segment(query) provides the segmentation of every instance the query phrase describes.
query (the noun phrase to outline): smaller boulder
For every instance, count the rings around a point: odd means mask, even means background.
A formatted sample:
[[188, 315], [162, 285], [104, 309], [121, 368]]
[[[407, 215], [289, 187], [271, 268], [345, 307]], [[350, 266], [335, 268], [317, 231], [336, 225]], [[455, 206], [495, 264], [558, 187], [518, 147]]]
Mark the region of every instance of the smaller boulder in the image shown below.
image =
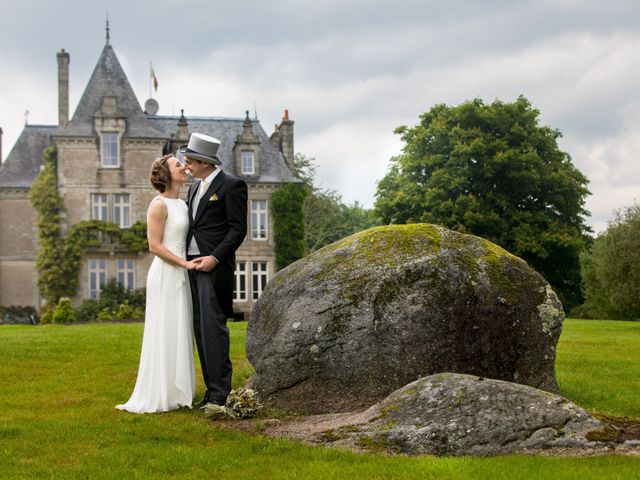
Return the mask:
[[560, 396], [528, 386], [464, 374], [442, 373], [422, 378], [399, 389], [371, 408], [354, 416], [354, 422], [343, 421], [340, 429], [317, 434], [318, 440], [368, 447], [395, 453], [445, 455], [499, 455], [525, 451], [555, 448], [584, 448], [597, 446], [597, 442], [587, 440], [611, 429], [579, 407]]

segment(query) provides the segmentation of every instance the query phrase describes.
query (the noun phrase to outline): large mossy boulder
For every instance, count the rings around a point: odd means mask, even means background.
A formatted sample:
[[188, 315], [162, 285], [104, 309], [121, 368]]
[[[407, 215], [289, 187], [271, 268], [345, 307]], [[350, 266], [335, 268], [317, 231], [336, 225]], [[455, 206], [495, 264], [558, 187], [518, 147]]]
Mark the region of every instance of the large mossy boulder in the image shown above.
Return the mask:
[[316, 413], [358, 410], [376, 403], [393, 391], [421, 377], [441, 372], [457, 372], [520, 383], [552, 392], [558, 391], [554, 368], [555, 350], [564, 317], [561, 305], [548, 283], [522, 260], [486, 240], [429, 224], [416, 224], [373, 228], [353, 235], [313, 253], [277, 273], [269, 283], [254, 308], [247, 332], [247, 355], [255, 370], [251, 383], [266, 404], [294, 411]]

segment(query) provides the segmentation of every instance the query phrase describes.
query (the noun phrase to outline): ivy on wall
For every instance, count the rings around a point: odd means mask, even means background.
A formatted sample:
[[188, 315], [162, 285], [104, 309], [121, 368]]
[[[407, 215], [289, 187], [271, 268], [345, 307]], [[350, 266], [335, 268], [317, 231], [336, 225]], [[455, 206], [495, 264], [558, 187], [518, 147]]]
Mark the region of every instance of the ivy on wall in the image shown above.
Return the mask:
[[54, 308], [61, 297], [74, 297], [77, 291], [80, 261], [87, 250], [106, 246], [118, 251], [146, 251], [148, 247], [146, 236], [146, 223], [136, 222], [129, 230], [123, 230], [116, 224], [97, 220], [83, 221], [71, 227], [66, 237], [62, 235], [61, 223], [64, 204], [57, 187], [57, 148], [53, 146], [44, 151], [44, 164], [40, 173], [32, 185], [30, 191], [30, 199], [37, 215], [38, 242], [40, 247], [36, 262], [38, 273], [38, 288], [48, 307]]
[[55, 305], [60, 297], [66, 293], [66, 285], [59, 280], [64, 276], [64, 268], [61, 261], [63, 242], [61, 230], [61, 215], [63, 211], [63, 201], [58, 192], [57, 185], [56, 165], [57, 161], [57, 148], [53, 146], [44, 151], [44, 164], [38, 176], [32, 185], [30, 191], [30, 200], [37, 214], [37, 224], [39, 249], [36, 264], [38, 275], [37, 283], [40, 293], [49, 305]]
[[271, 200], [274, 223], [276, 270], [282, 269], [305, 255], [304, 231], [304, 201], [307, 194], [306, 186], [292, 183], [283, 185], [272, 196]]
[[66, 296], [72, 297], [76, 294], [78, 286], [78, 276], [80, 265], [80, 261], [87, 250], [108, 246], [118, 251], [134, 251], [139, 252], [148, 250], [148, 245], [146, 237], [146, 224], [137, 221], [129, 230], [122, 230], [117, 224], [96, 220], [90, 220], [80, 222], [71, 227], [64, 241], [62, 260], [65, 265], [65, 275], [63, 280], [68, 288]]

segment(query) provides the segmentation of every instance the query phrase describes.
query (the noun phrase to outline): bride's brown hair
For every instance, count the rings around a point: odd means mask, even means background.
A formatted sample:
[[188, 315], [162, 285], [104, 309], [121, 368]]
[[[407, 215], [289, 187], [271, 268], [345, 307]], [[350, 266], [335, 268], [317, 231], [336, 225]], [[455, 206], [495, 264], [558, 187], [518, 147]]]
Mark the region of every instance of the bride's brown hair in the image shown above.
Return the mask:
[[151, 168], [150, 175], [150, 183], [156, 190], [162, 193], [171, 186], [171, 172], [169, 168], [168, 161], [169, 158], [174, 156], [171, 154], [167, 154], [155, 160]]

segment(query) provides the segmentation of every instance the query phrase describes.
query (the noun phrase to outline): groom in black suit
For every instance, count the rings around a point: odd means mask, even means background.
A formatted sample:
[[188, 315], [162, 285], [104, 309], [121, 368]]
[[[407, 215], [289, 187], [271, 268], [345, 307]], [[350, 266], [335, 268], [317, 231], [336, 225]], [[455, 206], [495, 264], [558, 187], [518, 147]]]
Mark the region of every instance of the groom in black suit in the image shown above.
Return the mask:
[[179, 149], [192, 176], [201, 179], [190, 186], [187, 201], [189, 209], [190, 226], [187, 236], [187, 258], [197, 263], [196, 269], [189, 272], [193, 304], [194, 332], [206, 389], [205, 397], [195, 406], [203, 411], [208, 402], [223, 406], [231, 389], [232, 365], [229, 356], [229, 332], [225, 322], [233, 315], [233, 301], [235, 252], [245, 238], [247, 229], [247, 186], [245, 181], [226, 173], [218, 167], [222, 164], [216, 155], [221, 142], [212, 137], [193, 132], [188, 143]]

